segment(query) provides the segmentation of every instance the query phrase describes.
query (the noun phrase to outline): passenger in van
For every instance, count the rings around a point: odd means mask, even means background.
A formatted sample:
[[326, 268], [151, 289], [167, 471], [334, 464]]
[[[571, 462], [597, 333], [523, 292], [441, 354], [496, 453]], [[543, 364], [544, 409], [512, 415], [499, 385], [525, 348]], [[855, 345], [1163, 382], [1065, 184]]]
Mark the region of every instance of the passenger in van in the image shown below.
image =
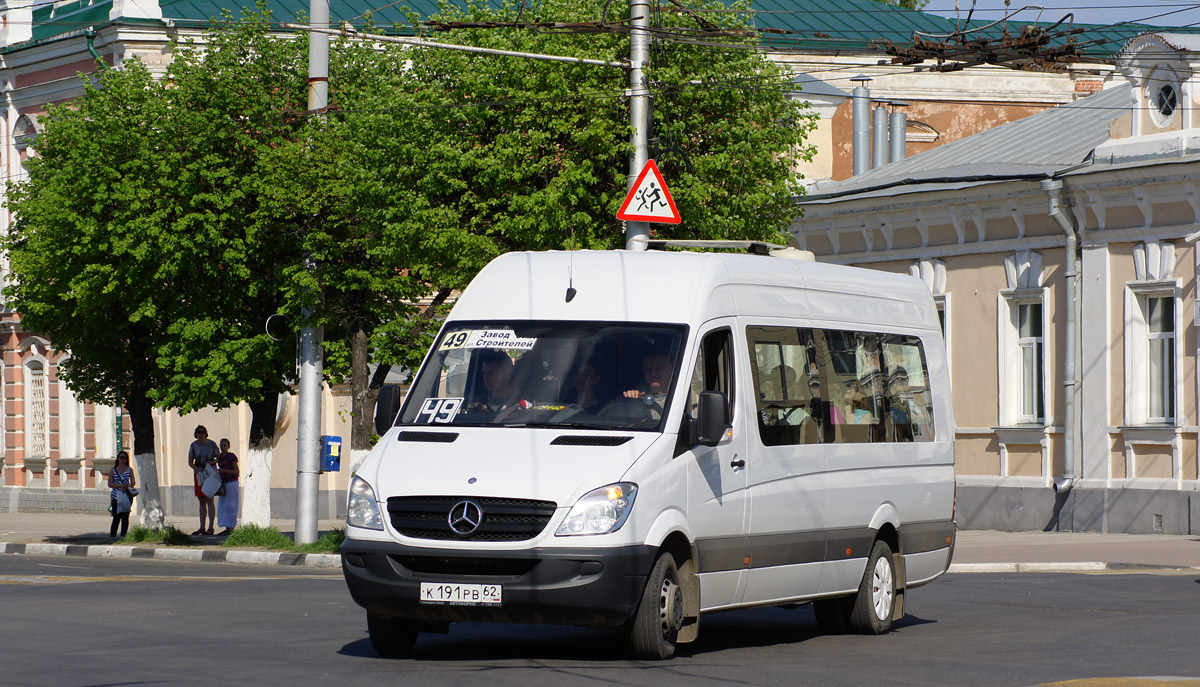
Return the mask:
[[585, 363], [577, 369], [572, 381], [573, 387], [564, 400], [568, 403], [573, 403], [583, 407], [586, 412], [594, 413], [606, 402], [598, 396], [597, 389], [600, 378], [595, 366], [591, 363]]
[[513, 362], [511, 358], [505, 351], [498, 349], [488, 349], [479, 354], [482, 365], [482, 378], [486, 391], [484, 397], [474, 404], [471, 410], [475, 412], [486, 412], [497, 413], [517, 403], [518, 393], [512, 382]]

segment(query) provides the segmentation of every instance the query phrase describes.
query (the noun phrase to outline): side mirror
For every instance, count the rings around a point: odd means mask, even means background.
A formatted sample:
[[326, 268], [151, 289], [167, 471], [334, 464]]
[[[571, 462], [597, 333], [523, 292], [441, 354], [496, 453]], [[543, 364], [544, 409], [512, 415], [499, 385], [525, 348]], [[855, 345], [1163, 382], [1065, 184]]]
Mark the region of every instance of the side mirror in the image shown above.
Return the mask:
[[380, 436], [386, 433], [394, 423], [400, 408], [402, 396], [400, 387], [396, 385], [385, 385], [380, 389], [377, 399], [374, 420], [375, 433]]
[[697, 429], [696, 443], [705, 446], [716, 446], [723, 440], [731, 427], [729, 401], [725, 393], [716, 391], [704, 391], [699, 394], [696, 425]]

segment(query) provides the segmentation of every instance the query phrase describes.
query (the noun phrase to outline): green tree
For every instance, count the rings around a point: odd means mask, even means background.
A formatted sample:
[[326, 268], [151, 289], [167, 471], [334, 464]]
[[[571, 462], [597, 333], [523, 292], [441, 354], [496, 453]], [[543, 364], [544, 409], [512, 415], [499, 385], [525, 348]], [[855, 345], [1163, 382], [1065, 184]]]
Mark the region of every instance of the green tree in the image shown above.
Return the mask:
[[158, 171], [171, 206], [171, 230], [162, 237], [162, 252], [178, 257], [176, 289], [184, 300], [169, 323], [156, 363], [167, 377], [155, 393], [159, 404], [185, 413], [209, 406], [224, 408], [246, 401], [251, 409], [249, 451], [242, 461], [242, 522], [269, 526], [271, 477], [279, 398], [295, 381], [295, 340], [276, 341], [265, 329], [268, 318], [285, 308], [284, 269], [303, 260], [302, 237], [292, 224], [264, 211], [263, 189], [272, 172], [273, 151], [299, 138], [305, 122], [287, 114], [306, 107], [306, 45], [301, 41], [283, 41], [271, 36], [270, 13], [261, 4], [258, 10], [245, 12], [237, 22], [227, 12], [201, 44], [177, 45], [167, 74], [170, 115], [161, 125], [166, 142]]
[[[460, 288], [492, 257], [510, 250], [618, 248], [624, 245], [624, 229], [615, 216], [626, 191], [629, 154], [628, 72], [616, 68], [408, 48], [364, 49], [360, 42], [338, 41], [333, 50], [331, 111], [314, 124], [313, 144], [293, 152], [293, 159], [308, 159], [276, 181], [283, 212], [314, 219], [307, 246], [318, 259], [316, 271], [292, 273], [305, 286], [296, 293], [321, 294], [330, 350], [326, 368], [350, 376], [354, 406], [353, 450], [365, 451], [376, 392], [389, 365], [415, 366], [431, 334], [413, 306], [419, 297]], [[655, 54], [648, 78], [655, 99], [654, 150], [685, 221], [681, 226], [654, 229], [657, 235], [686, 238], [781, 238], [794, 213], [795, 163], [813, 154], [803, 141], [816, 122], [805, 106], [789, 99], [790, 74], [755, 51], [751, 38], [733, 37], [718, 46], [667, 42]], [[513, 28], [454, 32], [442, 40], [491, 48], [619, 61], [629, 55], [629, 37], [618, 33], [585, 34]], [[597, 5], [585, 0], [548, 0], [531, 7], [512, 4], [501, 10], [443, 8], [443, 20], [514, 21], [520, 16], [579, 22], [596, 20]], [[697, 25], [693, 14], [658, 16], [659, 27], [678, 36]], [[748, 15], [713, 14], [722, 29], [746, 28]], [[338, 189], [334, 196], [296, 200], [303, 188]], [[369, 359], [381, 363], [372, 379], [365, 377]]]
[[97, 87], [87, 85], [85, 95], [71, 106], [48, 107], [44, 128], [35, 143], [38, 155], [28, 161], [28, 182], [9, 185], [9, 204], [17, 214], [4, 243], [15, 279], [5, 287], [11, 306], [21, 313], [24, 327], [47, 334], [55, 347], [72, 353], [60, 375], [82, 400], [105, 404], [124, 404], [132, 421], [134, 454], [143, 491], [144, 522], [161, 526], [162, 514], [155, 469], [152, 411], [155, 390], [163, 386], [164, 374], [152, 363], [166, 335], [165, 320], [172, 307], [174, 275], [158, 240], [166, 229], [155, 190], [143, 180], [158, 178], [159, 125], [167, 113], [160, 86], [143, 66], [133, 61], [121, 70], [102, 70]]
[[49, 334], [55, 346], [72, 351], [64, 378], [83, 400], [124, 403], [132, 419], [139, 474], [148, 487], [146, 510], [161, 523], [155, 475], [152, 406], [189, 410], [249, 402], [252, 412], [250, 457], [244, 469], [246, 521], [269, 523], [270, 468], [278, 398], [294, 374], [294, 346], [274, 341], [265, 331], [266, 319], [282, 306], [283, 266], [300, 260], [302, 238], [259, 210], [263, 152], [294, 139], [303, 122], [282, 115], [305, 102], [304, 45], [271, 39], [266, 12], [259, 10], [236, 22], [228, 15], [202, 48], [177, 46], [175, 58], [161, 82], [136, 60], [100, 73], [97, 85], [69, 106], [50, 108], [27, 181], [10, 188], [10, 204], [18, 217], [6, 243], [15, 278], [9, 295], [29, 328]]

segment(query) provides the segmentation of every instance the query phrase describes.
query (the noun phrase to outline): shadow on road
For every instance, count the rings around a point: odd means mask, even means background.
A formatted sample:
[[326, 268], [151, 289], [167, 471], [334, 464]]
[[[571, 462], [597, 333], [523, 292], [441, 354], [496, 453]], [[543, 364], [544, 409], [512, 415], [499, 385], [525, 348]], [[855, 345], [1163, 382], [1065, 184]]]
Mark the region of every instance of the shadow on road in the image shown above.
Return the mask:
[[[410, 660], [422, 661], [491, 662], [501, 661], [556, 660], [595, 662], [632, 661], [629, 645], [625, 632], [550, 625], [518, 625], [475, 623], [457, 623], [444, 635], [425, 633], [421, 634]], [[700, 637], [696, 642], [679, 646], [677, 654], [680, 658], [695, 657], [726, 650], [796, 644], [822, 636], [809, 605], [794, 609], [772, 608], [743, 610], [707, 615], [702, 618]], [[359, 658], [378, 658], [366, 637], [343, 646], [338, 654]], [[896, 631], [937, 622], [910, 615], [894, 624]]]

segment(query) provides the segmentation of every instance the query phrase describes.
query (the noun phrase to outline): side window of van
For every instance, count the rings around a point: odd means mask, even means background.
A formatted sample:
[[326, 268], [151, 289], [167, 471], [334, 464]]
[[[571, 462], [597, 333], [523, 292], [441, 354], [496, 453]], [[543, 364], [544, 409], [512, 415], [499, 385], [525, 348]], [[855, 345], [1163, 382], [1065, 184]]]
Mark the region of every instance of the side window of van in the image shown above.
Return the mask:
[[707, 333], [701, 342], [695, 367], [691, 373], [687, 408], [688, 416], [695, 418], [701, 391], [722, 391], [728, 396], [731, 410], [734, 406], [734, 380], [732, 352], [732, 334], [730, 329], [724, 328]]
[[932, 441], [934, 437], [932, 398], [924, 352], [918, 338], [894, 336], [883, 337], [881, 344], [882, 359], [887, 373], [887, 395], [889, 412], [886, 424], [894, 441]]
[[821, 382], [817, 360], [817, 344], [812, 330], [789, 327], [750, 326], [746, 329], [760, 438], [764, 445], [770, 446], [823, 443], [827, 430], [827, 406], [822, 400]]
[[932, 403], [924, 352], [918, 337], [858, 331], [829, 330], [817, 333], [818, 348], [828, 355], [821, 355], [821, 374], [829, 387], [828, 401], [833, 437], [829, 440], [838, 443], [900, 442], [931, 441], [934, 435]]

